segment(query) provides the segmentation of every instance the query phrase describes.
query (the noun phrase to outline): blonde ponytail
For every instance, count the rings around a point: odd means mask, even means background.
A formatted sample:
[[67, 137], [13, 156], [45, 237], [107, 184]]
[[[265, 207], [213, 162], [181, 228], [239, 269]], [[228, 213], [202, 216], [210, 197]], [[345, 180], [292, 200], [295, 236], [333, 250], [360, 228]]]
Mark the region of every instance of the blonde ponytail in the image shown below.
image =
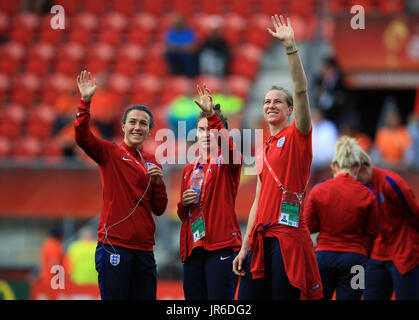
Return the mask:
[[358, 145], [356, 140], [347, 136], [343, 136], [338, 139], [335, 145], [335, 152], [334, 157], [332, 161], [332, 165], [334, 165], [339, 169], [348, 169], [350, 170], [359, 167], [363, 164], [364, 156], [360, 156], [363, 151], [359, 145]]

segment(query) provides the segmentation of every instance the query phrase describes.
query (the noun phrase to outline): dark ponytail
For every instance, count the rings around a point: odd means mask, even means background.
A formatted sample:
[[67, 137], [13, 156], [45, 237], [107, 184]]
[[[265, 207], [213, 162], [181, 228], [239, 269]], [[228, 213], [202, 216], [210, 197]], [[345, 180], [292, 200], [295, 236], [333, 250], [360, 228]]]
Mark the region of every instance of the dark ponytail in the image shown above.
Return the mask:
[[[228, 122], [226, 116], [225, 118], [221, 111], [221, 107], [220, 104], [217, 104], [213, 106], [214, 113], [215, 112], [222, 122], [224, 127], [227, 129], [228, 129]], [[205, 112], [201, 112], [198, 116], [197, 120], [197, 124], [201, 119], [206, 118], [206, 116], [207, 116]]]

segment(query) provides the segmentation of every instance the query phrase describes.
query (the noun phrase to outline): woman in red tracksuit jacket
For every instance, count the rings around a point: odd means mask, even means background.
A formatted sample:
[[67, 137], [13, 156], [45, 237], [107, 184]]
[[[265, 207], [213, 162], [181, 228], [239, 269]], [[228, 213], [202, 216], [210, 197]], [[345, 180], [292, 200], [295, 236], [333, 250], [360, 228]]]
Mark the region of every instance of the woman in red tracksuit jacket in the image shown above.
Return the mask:
[[74, 125], [76, 142], [98, 165], [101, 178], [103, 194], [103, 202], [99, 220], [98, 233], [98, 244], [95, 257], [96, 267], [99, 274], [99, 286], [102, 299], [155, 299], [157, 286], [156, 267], [153, 251], [155, 226], [152, 214], [159, 215], [163, 214], [167, 205], [167, 197], [161, 165], [157, 163], [154, 155], [145, 152], [142, 147], [145, 140], [153, 127], [153, 116], [150, 110], [145, 106], [133, 106], [127, 109], [122, 120], [123, 142], [119, 145], [98, 138], [91, 132], [89, 124], [90, 118], [90, 106], [92, 98], [96, 90], [96, 82], [87, 71], [83, 71], [77, 78], [81, 99]]
[[[264, 95], [263, 106], [264, 117], [269, 126], [271, 136], [267, 138], [258, 152], [256, 163], [258, 174], [255, 198], [250, 211], [245, 235], [241, 249], [233, 263], [234, 273], [241, 276], [238, 299], [319, 299], [323, 297], [321, 282], [311, 238], [302, 214], [306, 187], [309, 179], [312, 158], [311, 117], [307, 91], [307, 81], [295, 42], [290, 20], [276, 16], [271, 18], [276, 31], [269, 30], [270, 34], [284, 45], [287, 56], [294, 87], [294, 97], [282, 87], [273, 87]], [[295, 120], [290, 126], [289, 120], [294, 110]]]
[[[214, 106], [209, 90], [205, 87], [203, 93], [198, 86], [200, 102], [194, 101], [202, 110], [197, 122], [197, 141], [199, 149], [199, 156], [194, 162], [185, 165], [182, 173], [181, 198], [178, 204], [178, 215], [182, 222], [180, 237], [180, 253], [184, 271], [184, 278], [183, 287], [186, 300], [205, 300], [209, 299], [230, 300], [234, 298], [237, 280], [232, 271], [232, 262], [241, 245], [241, 234], [235, 211], [235, 202], [240, 179], [242, 156], [238, 151], [227, 131], [227, 123], [220, 111], [219, 105]], [[193, 174], [198, 166], [202, 166], [205, 174], [199, 195], [190, 188]], [[200, 235], [194, 238], [192, 229], [199, 222], [203, 222], [204, 229], [199, 231]]]
[[361, 160], [360, 155], [360, 148], [355, 140], [344, 136], [339, 139], [335, 146], [335, 154], [332, 162], [333, 178], [319, 183], [310, 192], [304, 213], [308, 227], [311, 233], [319, 233], [317, 239], [316, 256], [322, 281], [325, 299], [331, 299], [336, 289], [336, 300], [361, 300], [363, 285], [354, 285], [354, 273], [365, 270], [367, 259], [371, 251], [373, 241], [378, 233], [378, 204], [373, 191], [367, 186], [362, 184], [356, 180], [360, 167]]
[[358, 176], [358, 180], [369, 185], [376, 192], [380, 212], [379, 229], [379, 234], [375, 241], [365, 274], [366, 280], [366, 287], [364, 293], [364, 300], [389, 300], [394, 292], [397, 300], [419, 300], [419, 207], [414, 194], [405, 180], [393, 171], [373, 167], [370, 157], [364, 151], [362, 165]]

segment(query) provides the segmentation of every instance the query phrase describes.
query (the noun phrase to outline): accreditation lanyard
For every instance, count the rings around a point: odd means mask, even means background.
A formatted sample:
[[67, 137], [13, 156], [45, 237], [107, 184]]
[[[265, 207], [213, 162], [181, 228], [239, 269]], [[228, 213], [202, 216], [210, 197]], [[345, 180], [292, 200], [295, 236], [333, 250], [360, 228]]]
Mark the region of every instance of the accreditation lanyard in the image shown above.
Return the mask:
[[274, 180], [282, 192], [282, 197], [280, 215], [278, 223], [281, 224], [290, 226], [298, 228], [299, 224], [299, 219], [300, 209], [302, 205], [302, 199], [305, 193], [305, 189], [308, 183], [308, 180], [305, 187], [301, 193], [286, 190], [273, 169], [269, 163], [266, 156], [268, 148], [268, 143], [270, 146], [270, 138], [268, 142], [264, 144], [263, 153], [263, 160], [269, 172], [272, 176]]

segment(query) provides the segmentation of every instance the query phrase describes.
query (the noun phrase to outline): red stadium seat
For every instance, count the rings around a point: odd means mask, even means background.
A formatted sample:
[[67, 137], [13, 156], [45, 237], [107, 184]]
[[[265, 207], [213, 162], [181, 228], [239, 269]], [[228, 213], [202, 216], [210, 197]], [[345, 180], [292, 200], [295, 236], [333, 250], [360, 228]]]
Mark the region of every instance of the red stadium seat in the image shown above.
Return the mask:
[[283, 8], [281, 5], [280, 1], [276, 0], [261, 0], [260, 3], [260, 12], [270, 17], [271, 16], [275, 14], [279, 14], [279, 13], [283, 12]]
[[64, 59], [76, 61], [78, 63], [80, 63], [84, 58], [86, 54], [86, 52], [85, 47], [80, 44], [81, 43], [73, 42], [68, 42], [58, 48], [57, 57], [59, 57], [59, 59]]
[[41, 22], [40, 16], [34, 13], [30, 12], [22, 12], [13, 16], [13, 29], [17, 29], [17, 28], [25, 30], [29, 32], [36, 32]]
[[122, 0], [124, 1], [118, 0], [111, 0], [110, 2], [114, 11], [120, 13], [122, 13], [124, 15], [131, 15], [136, 11], [137, 7], [136, 1], [134, 0]]
[[222, 89], [224, 85], [224, 81], [214, 76], [206, 75], [200, 75], [202, 76], [198, 76], [195, 80], [195, 86], [199, 84], [202, 88], [205, 84], [207, 87], [211, 92], [212, 93], [216, 93], [222, 91]]
[[70, 76], [77, 74], [80, 69], [80, 63], [76, 60], [74, 60], [66, 58], [60, 58], [56, 63], [54, 67], [55, 71], [55, 72]]
[[161, 76], [160, 77], [164, 76], [168, 74], [168, 67], [165, 58], [161, 55], [157, 55], [149, 54], [146, 59], [146, 60], [144, 64], [144, 72], [147, 73], [157, 76]]
[[147, 93], [147, 94], [152, 96], [156, 95], [161, 94], [163, 85], [162, 81], [159, 77], [152, 74], [150, 74], [145, 73], [139, 75], [133, 79], [133, 84], [132, 91], [135, 92], [142, 92]]
[[322, 1], [321, 4], [322, 7], [322, 11], [327, 12], [334, 15], [341, 15], [345, 10], [346, 12], [346, 7], [344, 1], [346, 0], [335, 0], [333, 1]]
[[[101, 29], [110, 29], [115, 30], [121, 32], [125, 31], [128, 26], [129, 19], [126, 18], [123, 14], [116, 12], [112, 12], [108, 14], [107, 14], [101, 18]], [[121, 1], [124, 2], [126, 1]]]
[[21, 61], [25, 56], [26, 51], [24, 46], [22, 44], [14, 42], [8, 42], [6, 43], [0, 47], [0, 51], [2, 59], [4, 59], [9, 58], [17, 61]]
[[374, 9], [374, 4], [372, 0], [348, 0], [348, 12], [351, 12], [349, 11], [353, 6], [357, 5], [361, 5], [364, 9], [365, 14], [368, 14], [372, 12], [375, 8]]
[[11, 87], [11, 81], [9, 76], [5, 74], [1, 73], [0, 74], [0, 94], [4, 94], [8, 92]]
[[49, 72], [49, 68], [51, 60], [55, 57], [55, 48], [51, 44], [47, 43], [39, 43], [39, 44], [31, 46], [29, 48], [25, 71], [31, 73], [38, 75], [44, 75]]
[[15, 161], [22, 162], [30, 161], [34, 160], [40, 156], [42, 149], [42, 144], [40, 140], [36, 138], [28, 136], [24, 136], [14, 141], [14, 149], [12, 155]]
[[20, 2], [16, 1], [0, 1], [0, 11], [3, 12], [10, 14], [12, 14], [18, 12]]
[[229, 93], [240, 97], [246, 101], [250, 92], [251, 86], [251, 81], [245, 77], [244, 77], [237, 75], [231, 75], [226, 78], [225, 83], [227, 90]]
[[188, 95], [195, 92], [191, 80], [185, 76], [167, 76], [163, 81], [163, 88], [161, 97], [160, 102], [164, 104], [170, 103], [176, 96], [183, 95]]
[[142, 11], [146, 12], [159, 16], [164, 13], [165, 9], [164, 2], [163, 0], [143, 0], [142, 3]]
[[290, 14], [302, 16], [306, 18], [311, 16], [315, 14], [316, 4], [314, 0], [300, 0], [298, 1], [290, 1], [290, 7], [291, 11]]
[[124, 95], [128, 93], [131, 89], [132, 85], [132, 82], [130, 78], [125, 75], [116, 73], [109, 75], [108, 82], [108, 89], [120, 95]]
[[45, 139], [51, 135], [56, 115], [54, 110], [52, 107], [45, 105], [39, 105], [41, 106], [36, 106], [30, 109], [28, 114], [28, 118], [26, 130], [26, 135], [34, 137], [41, 139]]
[[270, 46], [271, 42], [271, 37], [268, 32], [268, 31], [264, 30], [250, 29], [245, 33], [245, 41], [251, 44], [258, 46], [262, 49], [266, 49]]
[[9, 32], [11, 23], [10, 22], [11, 19], [9, 17], [5, 12], [0, 12], [0, 36], [6, 35]]
[[53, 45], [57, 45], [65, 41], [65, 30], [60, 29], [54, 30], [51, 28], [47, 29], [44, 29], [40, 31], [39, 36], [39, 41], [42, 42], [47, 42]]
[[42, 155], [45, 161], [50, 162], [61, 161], [64, 156], [62, 150], [60, 143], [54, 138], [49, 138], [43, 142]]
[[196, 1], [190, 0], [175, 0], [171, 1], [171, 3], [172, 6], [171, 9], [172, 12], [181, 13], [186, 16], [189, 15], [190, 15], [197, 11], [196, 10], [197, 8], [195, 7]]
[[118, 30], [114, 29], [107, 28], [103, 28], [99, 33], [98, 37], [98, 41], [104, 43], [109, 44], [113, 46], [116, 46], [121, 42], [122, 38], [122, 32]]
[[78, 10], [81, 3], [79, 0], [55, 0], [54, 3], [54, 4], [63, 6], [65, 11], [66, 16], [67, 15], [71, 15], [75, 14]]
[[12, 148], [10, 139], [6, 138], [7, 137], [0, 136], [0, 160], [5, 158], [9, 156], [11, 153]]
[[85, 0], [83, 1], [82, 1], [84, 5], [84, 10], [88, 12], [93, 14], [100, 15], [104, 13], [106, 11], [108, 2], [107, 0]]
[[13, 80], [13, 84], [14, 88], [25, 92], [26, 93], [37, 93], [42, 84], [42, 79], [39, 77], [33, 74], [29, 73], [23, 73], [16, 76]]
[[43, 86], [40, 93], [41, 102], [48, 105], [54, 105], [58, 94], [64, 91], [68, 88], [70, 82], [74, 83], [75, 79], [74, 80], [74, 75], [68, 76], [64, 74], [58, 73], [54, 73], [44, 77]]
[[152, 33], [144, 30], [132, 28], [129, 32], [127, 36], [129, 44], [130, 43], [132, 43], [138, 45], [146, 46], [150, 44], [152, 40]]
[[143, 12], [133, 16], [130, 20], [130, 26], [131, 30], [140, 30], [144, 32], [145, 33], [151, 33], [155, 32], [160, 22], [158, 20], [155, 16], [147, 12]]
[[253, 10], [253, 0], [232, 0], [230, 6], [230, 11], [236, 13], [245, 17], [249, 16]]
[[155, 105], [157, 100], [159, 100], [157, 96], [148, 92], [137, 91], [133, 91], [129, 97], [130, 104], [137, 104], [151, 106]]
[[98, 30], [100, 23], [98, 22], [100, 22], [98, 17], [88, 12], [81, 12], [81, 13], [74, 15], [71, 19], [71, 28], [74, 29], [85, 30], [89, 32], [94, 32]]
[[73, 43], [77, 43], [81, 45], [85, 46], [89, 45], [92, 41], [93, 36], [94, 32], [82, 29], [72, 28], [69, 32], [68, 37], [68, 41]]
[[396, 15], [402, 13], [404, 10], [405, 5], [405, 1], [403, 0], [379, 0], [377, 5], [380, 13], [384, 15]]
[[21, 105], [11, 104], [0, 108], [0, 136], [6, 137], [12, 139], [18, 137], [21, 133], [22, 124], [25, 122], [27, 116], [27, 112], [25, 108]]
[[202, 0], [200, 5], [201, 11], [207, 14], [219, 14], [223, 13], [223, 1], [221, 0]]

